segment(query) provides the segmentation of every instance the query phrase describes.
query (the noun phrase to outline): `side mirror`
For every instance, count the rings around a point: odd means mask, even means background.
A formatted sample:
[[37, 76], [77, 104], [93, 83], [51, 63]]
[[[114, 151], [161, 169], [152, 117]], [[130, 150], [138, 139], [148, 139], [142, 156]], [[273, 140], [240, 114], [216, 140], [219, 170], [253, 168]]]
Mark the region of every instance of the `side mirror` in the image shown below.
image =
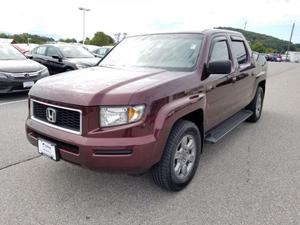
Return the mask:
[[94, 53], [93, 52], [94, 57], [101, 58], [98, 54]]
[[52, 56], [52, 58], [57, 59], [60, 63], [62, 60], [62, 58], [58, 56]]
[[33, 59], [33, 55], [30, 53], [25, 53], [25, 55], [24, 53], [25, 57], [29, 59]]
[[231, 72], [232, 64], [231, 66], [231, 61], [227, 60], [223, 60], [225, 61], [215, 61], [209, 62], [207, 69], [208, 74], [229, 74]]

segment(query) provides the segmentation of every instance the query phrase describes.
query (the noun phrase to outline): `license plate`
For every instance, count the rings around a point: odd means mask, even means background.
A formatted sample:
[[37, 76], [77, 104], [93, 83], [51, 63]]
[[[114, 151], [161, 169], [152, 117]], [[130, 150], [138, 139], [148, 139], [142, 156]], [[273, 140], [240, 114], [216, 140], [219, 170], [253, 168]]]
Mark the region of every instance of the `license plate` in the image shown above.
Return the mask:
[[39, 153], [47, 156], [52, 159], [56, 161], [58, 161], [58, 157], [56, 148], [56, 144], [53, 143], [45, 140], [43, 139], [38, 139], [38, 151]]
[[34, 85], [34, 81], [26, 81], [28, 82], [23, 82], [23, 88], [29, 88], [33, 86]]

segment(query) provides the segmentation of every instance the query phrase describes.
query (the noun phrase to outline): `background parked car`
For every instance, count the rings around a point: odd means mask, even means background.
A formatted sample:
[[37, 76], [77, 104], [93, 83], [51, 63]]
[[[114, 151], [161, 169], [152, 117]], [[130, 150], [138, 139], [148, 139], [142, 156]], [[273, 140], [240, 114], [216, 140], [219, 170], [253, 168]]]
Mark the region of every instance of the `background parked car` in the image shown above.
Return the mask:
[[271, 55], [271, 57], [270, 61], [277, 62], [281, 62], [282, 61], [282, 57], [281, 54], [277, 53], [275, 53]]
[[84, 45], [80, 44], [80, 46], [81, 46], [90, 52], [93, 53], [93, 51], [99, 48], [99, 46], [95, 45], [85, 45], [87, 44]]
[[54, 74], [63, 72], [95, 66], [99, 61], [94, 55], [82, 47], [77, 45], [65, 44], [48, 44], [42, 45], [37, 47], [31, 51], [32, 59], [46, 66], [49, 70], [50, 74]]
[[272, 54], [266, 54], [265, 58], [266, 58], [267, 61], [271, 61], [272, 57]]
[[27, 58], [15, 48], [11, 45], [6, 44], [2, 46], [0, 43], [0, 93], [4, 93], [24, 91], [29, 90], [34, 84], [38, 80], [49, 75], [48, 69], [44, 66], [38, 63]]
[[98, 48], [95, 50], [93, 52], [94, 55], [99, 58], [103, 58], [108, 52], [109, 54], [109, 51], [115, 46], [103, 46], [99, 48]]

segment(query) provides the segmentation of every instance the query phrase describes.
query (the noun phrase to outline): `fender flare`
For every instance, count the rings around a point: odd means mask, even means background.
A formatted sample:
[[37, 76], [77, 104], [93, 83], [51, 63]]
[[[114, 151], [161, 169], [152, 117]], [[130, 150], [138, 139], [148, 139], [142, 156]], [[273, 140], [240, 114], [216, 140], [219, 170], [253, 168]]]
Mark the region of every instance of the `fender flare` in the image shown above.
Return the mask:
[[197, 110], [201, 109], [203, 112], [203, 118], [205, 112], [206, 98], [205, 94], [201, 93], [198, 94], [184, 97], [173, 101], [163, 106], [159, 111], [156, 118], [154, 125], [154, 135], [157, 141], [156, 143], [154, 159], [158, 162], [161, 158], [163, 152], [170, 133], [175, 123], [181, 118]]
[[186, 96], [184, 97], [171, 102], [165, 105], [160, 109], [158, 113], [155, 121], [154, 128], [155, 130], [159, 130], [163, 129], [172, 128], [175, 122], [179, 119], [192, 112], [197, 110], [202, 109], [204, 114], [204, 110], [206, 103], [206, 98], [205, 94], [202, 93], [190, 96]]

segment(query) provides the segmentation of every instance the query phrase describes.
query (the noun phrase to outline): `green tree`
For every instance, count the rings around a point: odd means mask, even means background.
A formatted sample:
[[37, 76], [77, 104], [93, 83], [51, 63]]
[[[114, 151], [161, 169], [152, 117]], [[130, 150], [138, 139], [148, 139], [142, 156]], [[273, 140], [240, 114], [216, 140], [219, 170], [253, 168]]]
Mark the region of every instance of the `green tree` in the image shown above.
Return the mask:
[[0, 33], [0, 38], [9, 38], [9, 36], [8, 35], [4, 33]]
[[77, 43], [77, 40], [74, 38], [67, 38], [65, 39], [59, 39], [60, 42], [71, 43]]
[[252, 50], [255, 51], [259, 52], [260, 53], [265, 53], [267, 49], [264, 45], [264, 44], [259, 41], [256, 41], [250, 44]]
[[103, 32], [97, 32], [93, 35], [95, 36], [89, 41], [89, 44], [94, 45], [100, 46], [109, 45], [113, 45], [114, 43], [114, 42], [113, 38], [108, 35], [107, 35]]

